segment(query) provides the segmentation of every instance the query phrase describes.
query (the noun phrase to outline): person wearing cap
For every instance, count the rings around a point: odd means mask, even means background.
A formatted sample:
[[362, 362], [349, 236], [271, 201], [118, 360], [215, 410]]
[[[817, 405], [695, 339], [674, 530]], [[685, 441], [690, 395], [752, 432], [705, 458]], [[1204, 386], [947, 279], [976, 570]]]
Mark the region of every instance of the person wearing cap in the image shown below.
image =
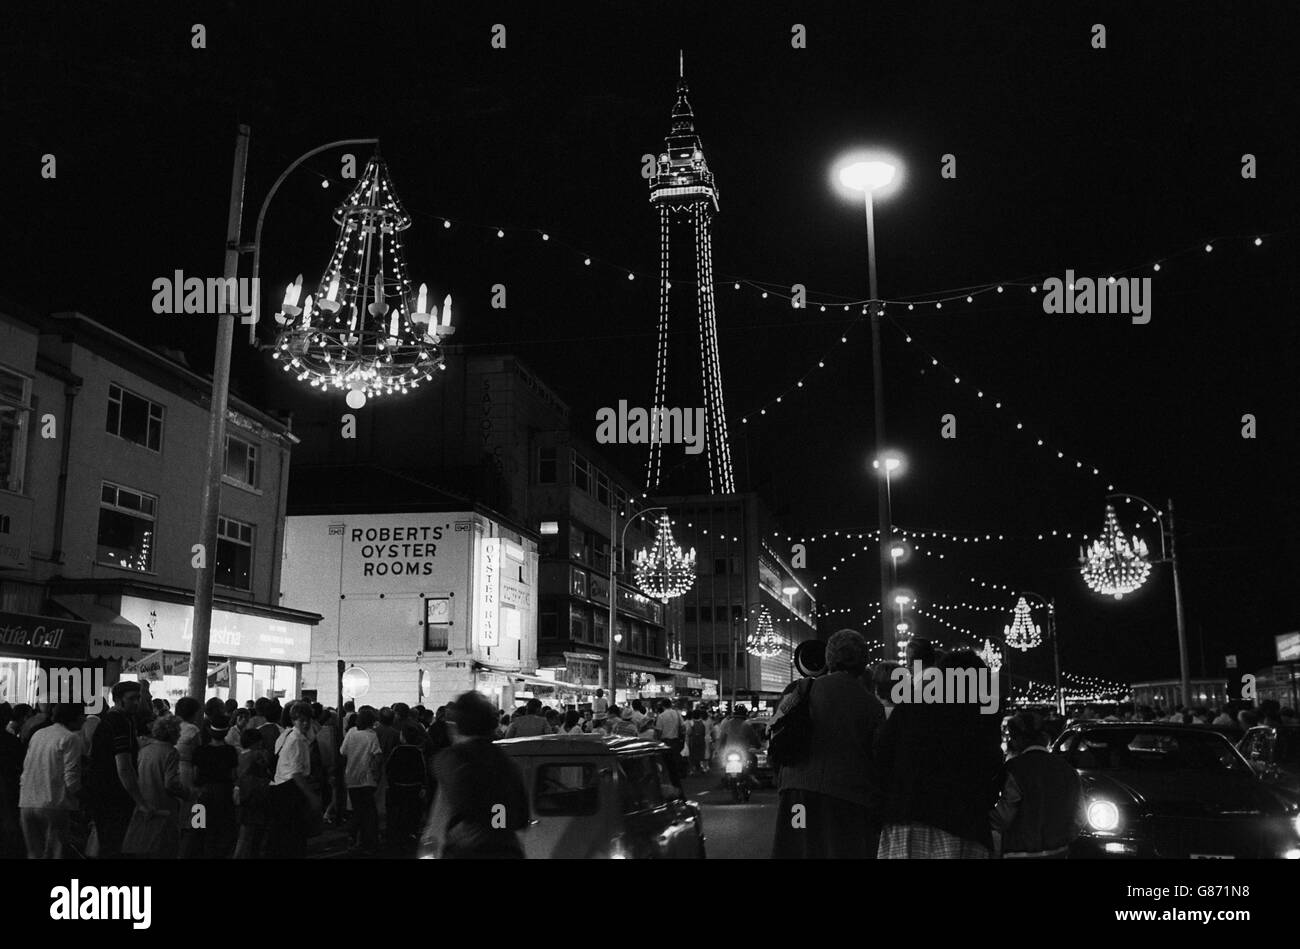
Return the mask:
[[809, 748], [803, 760], [779, 767], [778, 787], [780, 795], [774, 844], [775, 858], [869, 858], [875, 855], [881, 825], [873, 807], [877, 783], [872, 761], [873, 738], [885, 719], [883, 707], [862, 679], [870, 657], [866, 640], [855, 630], [841, 629], [826, 642], [825, 673], [786, 695], [778, 706], [777, 721], [800, 701], [806, 702], [812, 724]]

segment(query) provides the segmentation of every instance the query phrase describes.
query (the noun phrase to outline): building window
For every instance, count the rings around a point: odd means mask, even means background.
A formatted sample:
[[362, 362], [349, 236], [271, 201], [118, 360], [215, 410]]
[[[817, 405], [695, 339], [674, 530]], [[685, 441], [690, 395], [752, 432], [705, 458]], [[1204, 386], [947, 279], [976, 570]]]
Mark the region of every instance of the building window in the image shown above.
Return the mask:
[[587, 598], [587, 574], [582, 570], [575, 567], [571, 569], [571, 591], [572, 595], [583, 598]]
[[99, 562], [124, 569], [145, 572], [152, 572], [156, 525], [156, 497], [113, 484], [103, 482], [98, 526], [97, 553]]
[[607, 647], [608, 623], [608, 619], [605, 614], [598, 612], [593, 615], [594, 645], [603, 647]]
[[591, 474], [589, 462], [574, 451], [572, 462], [572, 483], [575, 488], [589, 494], [591, 490]]
[[607, 507], [610, 505], [610, 489], [609, 482], [605, 474], [598, 471], [596, 474], [596, 498], [599, 503]]
[[15, 492], [22, 492], [28, 425], [30, 410], [30, 379], [0, 366], [0, 487]]
[[557, 447], [542, 447], [539, 451], [539, 456], [537, 480], [539, 484], [551, 484], [556, 482], [558, 471], [558, 458]]
[[589, 624], [586, 612], [581, 606], [570, 605], [570, 625], [571, 639], [579, 641], [589, 641]]
[[726, 558], [714, 558], [714, 568], [713, 573], [716, 575], [724, 575], [728, 572], [727, 567], [728, 563]]
[[219, 585], [245, 591], [251, 590], [251, 576], [253, 545], [253, 526], [225, 517], [219, 517], [215, 582]]
[[570, 558], [585, 563], [589, 563], [590, 553], [586, 531], [575, 525], [570, 525]]
[[716, 622], [725, 623], [729, 621], [729, 613], [728, 606], [724, 605], [716, 605], [714, 614]]
[[684, 607], [684, 621], [687, 623], [695, 623], [697, 620], [697, 610], [695, 605], [688, 605]]
[[554, 640], [558, 638], [558, 614], [553, 610], [545, 610], [541, 612], [540, 623], [540, 632], [541, 638], [549, 640]]
[[109, 433], [156, 451], [160, 451], [163, 425], [163, 406], [130, 392], [115, 384], [110, 384], [106, 428]]
[[732, 605], [732, 620], [738, 622], [743, 621], [745, 613], [744, 607], [740, 605]]
[[235, 436], [227, 436], [226, 446], [225, 475], [235, 481], [250, 488], [258, 488], [258, 449], [255, 444]]

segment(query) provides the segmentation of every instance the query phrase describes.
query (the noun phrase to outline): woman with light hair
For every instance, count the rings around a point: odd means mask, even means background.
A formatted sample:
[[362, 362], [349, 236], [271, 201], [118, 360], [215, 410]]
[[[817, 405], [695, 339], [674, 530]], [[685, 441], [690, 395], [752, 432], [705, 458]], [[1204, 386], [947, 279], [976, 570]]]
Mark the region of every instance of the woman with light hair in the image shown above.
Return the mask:
[[803, 679], [782, 699], [772, 728], [799, 706], [805, 704], [811, 723], [810, 739], [804, 754], [794, 761], [780, 762], [778, 786], [780, 792], [774, 848], [775, 858], [866, 858], [875, 856], [880, 824], [871, 808], [876, 793], [871, 756], [874, 734], [884, 720], [884, 709], [862, 679], [870, 658], [866, 640], [855, 630], [842, 629], [827, 640], [825, 670], [819, 677]]
[[179, 775], [179, 756], [176, 746], [181, 734], [182, 720], [174, 715], [156, 718], [150, 725], [150, 734], [153, 740], [141, 745], [137, 767], [137, 781], [146, 808], [136, 810], [127, 829], [122, 848], [124, 854], [153, 859], [173, 859], [177, 857], [179, 842], [179, 813], [181, 802], [188, 796]]

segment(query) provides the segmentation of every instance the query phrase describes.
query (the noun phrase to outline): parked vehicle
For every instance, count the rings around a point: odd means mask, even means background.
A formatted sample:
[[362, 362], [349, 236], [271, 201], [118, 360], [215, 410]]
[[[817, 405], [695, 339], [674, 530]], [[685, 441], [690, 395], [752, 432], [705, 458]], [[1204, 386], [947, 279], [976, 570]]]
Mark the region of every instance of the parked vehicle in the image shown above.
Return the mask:
[[[700, 805], [686, 799], [669, 766], [667, 747], [660, 742], [637, 738], [596, 735], [551, 735], [498, 741], [498, 745], [521, 767], [533, 820], [519, 836], [527, 858], [703, 859], [706, 855]], [[435, 857], [428, 827], [421, 838], [420, 857]]]
[[1280, 726], [1257, 726], [1248, 730], [1238, 745], [1238, 749], [1250, 765], [1266, 784], [1300, 801], [1300, 725], [1284, 725]]
[[1053, 750], [1066, 755], [1077, 770], [1084, 788], [1087, 825], [1072, 849], [1072, 856], [1166, 858], [1300, 858], [1300, 805], [1269, 787], [1225, 737], [1203, 727], [1172, 724], [1092, 721], [1073, 724], [1057, 739]]

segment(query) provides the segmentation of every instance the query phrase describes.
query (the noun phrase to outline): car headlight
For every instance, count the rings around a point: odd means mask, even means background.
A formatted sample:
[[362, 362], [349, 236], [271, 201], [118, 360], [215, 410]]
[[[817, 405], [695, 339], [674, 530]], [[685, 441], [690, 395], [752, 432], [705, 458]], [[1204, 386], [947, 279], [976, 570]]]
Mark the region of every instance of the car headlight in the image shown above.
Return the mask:
[[1115, 830], [1119, 824], [1119, 811], [1115, 804], [1107, 800], [1094, 800], [1087, 806], [1087, 821], [1091, 828], [1098, 831], [1106, 832]]
[[630, 851], [626, 846], [622, 837], [620, 836], [614, 838], [611, 842], [608, 854], [608, 859], [631, 859], [632, 855]]

